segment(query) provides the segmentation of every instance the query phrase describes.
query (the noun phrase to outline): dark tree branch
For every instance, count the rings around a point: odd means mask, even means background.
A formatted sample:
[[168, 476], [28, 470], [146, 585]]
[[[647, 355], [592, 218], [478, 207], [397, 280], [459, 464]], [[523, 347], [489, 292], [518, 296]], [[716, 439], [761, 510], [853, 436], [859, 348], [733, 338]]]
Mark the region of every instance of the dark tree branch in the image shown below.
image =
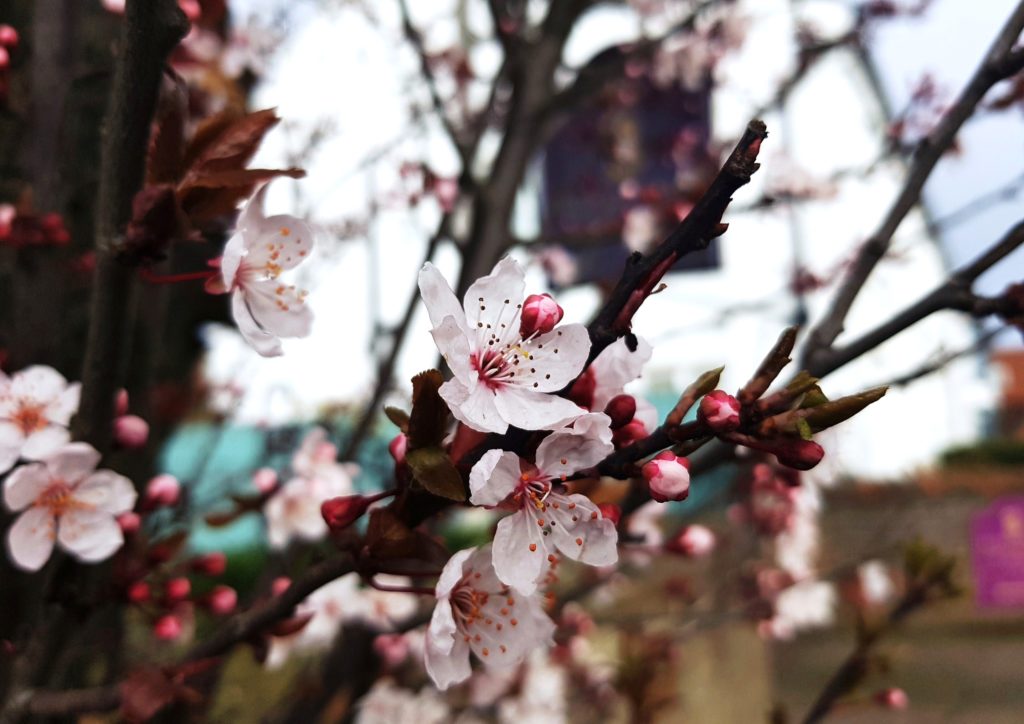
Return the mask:
[[90, 323], [83, 364], [81, 404], [74, 425], [75, 437], [90, 443], [103, 453], [110, 447], [116, 391], [122, 384], [130, 349], [130, 331], [133, 325], [134, 268], [130, 260], [122, 258], [123, 230], [131, 215], [133, 198], [143, 186], [146, 152], [166, 57], [190, 29], [186, 17], [174, 0], [130, 0], [126, 5], [120, 51], [104, 132], [96, 229], [96, 270], [93, 283]]
[[924, 186], [934, 168], [953, 143], [960, 128], [971, 115], [991, 87], [1015, 72], [1018, 65], [1020, 52], [1012, 50], [1024, 26], [1024, 2], [1018, 4], [964, 90], [933, 131], [920, 142], [909, 169], [903, 186], [878, 228], [861, 248], [853, 264], [837, 291], [831, 307], [810, 334], [805, 352], [805, 367], [814, 368], [815, 357], [826, 354], [842, 331], [846, 317], [856, 298], [873, 270], [889, 249], [893, 236], [905, 217], [917, 204]]

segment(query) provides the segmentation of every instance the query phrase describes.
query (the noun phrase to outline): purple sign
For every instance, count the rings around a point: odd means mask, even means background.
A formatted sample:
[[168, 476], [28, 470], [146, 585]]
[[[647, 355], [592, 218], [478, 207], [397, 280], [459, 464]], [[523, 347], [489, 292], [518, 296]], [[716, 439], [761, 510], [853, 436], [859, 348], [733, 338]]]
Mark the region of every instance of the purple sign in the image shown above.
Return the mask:
[[982, 608], [1024, 608], [1024, 496], [998, 500], [972, 518], [971, 526], [971, 558], [976, 587], [976, 602]]

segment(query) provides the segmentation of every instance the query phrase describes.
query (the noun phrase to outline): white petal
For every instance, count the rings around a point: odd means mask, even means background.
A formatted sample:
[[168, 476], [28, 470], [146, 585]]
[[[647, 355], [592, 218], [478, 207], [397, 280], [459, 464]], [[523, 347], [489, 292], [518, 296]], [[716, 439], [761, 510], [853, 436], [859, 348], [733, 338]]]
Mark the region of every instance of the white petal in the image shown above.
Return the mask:
[[490, 274], [475, 281], [469, 288], [464, 297], [465, 316], [469, 330], [477, 330], [479, 325], [490, 325], [495, 330], [501, 329], [500, 324], [506, 324], [505, 328], [517, 335], [520, 322], [520, 307], [525, 295], [524, 273], [518, 263], [508, 256], [499, 261]]
[[465, 332], [466, 328], [465, 313], [450, 286], [435, 266], [428, 261], [421, 270], [418, 277], [419, 289], [428, 313], [432, 326], [436, 327], [440, 326], [446, 317], [453, 317]]
[[292, 269], [310, 256], [314, 245], [315, 234], [311, 227], [303, 220], [289, 215], [276, 215], [264, 219], [256, 229], [245, 229], [246, 243], [248, 250], [245, 260], [246, 268], [263, 269], [265, 278], [274, 278], [283, 270]]
[[457, 551], [448, 561], [444, 567], [437, 583], [435, 591], [438, 598], [446, 597], [452, 590], [462, 577], [464, 564], [473, 554], [478, 549], [474, 548]]
[[610, 419], [602, 413], [588, 413], [575, 421], [572, 429], [556, 431], [541, 442], [537, 450], [536, 459], [537, 466], [546, 474], [555, 479], [592, 467], [612, 453], [614, 449], [611, 439]]
[[51, 476], [45, 465], [41, 463], [34, 463], [21, 466], [12, 472], [4, 482], [4, 502], [11, 511], [18, 511], [30, 506], [51, 483]]
[[99, 470], [90, 476], [76, 487], [74, 491], [74, 498], [79, 501], [96, 509], [115, 516], [131, 510], [134, 506], [137, 498], [137, 493], [132, 483], [129, 479], [110, 470]]
[[230, 237], [223, 250], [220, 263], [220, 270], [225, 289], [229, 290], [233, 289], [236, 283], [236, 279], [242, 260], [246, 253], [245, 238], [242, 234], [237, 232]]
[[7, 543], [11, 560], [20, 568], [30, 571], [36, 571], [42, 568], [51, 555], [55, 538], [55, 520], [48, 510], [37, 508], [31, 508], [20, 515], [8, 532]]
[[98, 510], [71, 510], [61, 516], [58, 522], [58, 540], [63, 547], [82, 561], [89, 562], [98, 562], [109, 557], [123, 545], [123, 534], [114, 517], [108, 513]]
[[471, 502], [475, 505], [492, 506], [498, 505], [515, 490], [520, 481], [520, 457], [514, 453], [495, 449], [486, 452], [471, 470], [470, 477]]
[[469, 647], [462, 638], [457, 637], [450, 651], [443, 653], [436, 649], [428, 635], [424, 648], [424, 661], [427, 672], [439, 690], [444, 690], [469, 678], [471, 674], [471, 668], [469, 658]]
[[12, 397], [19, 398], [26, 398], [43, 403], [48, 403], [59, 398], [67, 386], [67, 381], [62, 375], [52, 368], [40, 365], [36, 365], [27, 368], [13, 375], [9, 390]]
[[448, 405], [456, 419], [474, 429], [483, 432], [505, 433], [509, 426], [496, 407], [496, 394], [484, 385], [478, 385], [471, 391], [462, 383], [456, 379], [451, 379], [441, 386], [439, 393]]
[[58, 425], [48, 425], [47, 427], [32, 433], [25, 440], [22, 449], [22, 457], [31, 460], [41, 460], [55, 453], [70, 441], [70, 434], [66, 427]]
[[547, 333], [522, 344], [521, 348], [529, 353], [528, 359], [518, 366], [514, 384], [539, 392], [552, 392], [560, 390], [577, 377], [586, 363], [591, 345], [589, 334], [585, 326], [580, 324], [565, 324]]
[[242, 290], [236, 290], [232, 296], [232, 313], [239, 331], [246, 340], [255, 350], [259, 354], [264, 357], [273, 357], [282, 355], [283, 351], [280, 340], [275, 336], [262, 329], [257, 323], [247, 305]]
[[[548, 551], [545, 547], [541, 529], [535, 517], [524, 509], [504, 518], [498, 523], [493, 543], [493, 564], [496, 575], [503, 582], [525, 595], [533, 594], [547, 558]], [[531, 551], [531, 545], [536, 547]]]
[[470, 366], [470, 348], [469, 341], [463, 328], [454, 316], [446, 316], [440, 325], [431, 330], [431, 334], [439, 351], [452, 371], [454, 376], [465, 383], [469, 382], [474, 373]]
[[100, 460], [101, 456], [90, 444], [79, 442], [73, 442], [66, 445], [47, 457], [44, 461], [51, 476], [62, 480], [68, 484], [73, 485], [83, 480], [93, 472]]
[[0, 475], [9, 470], [16, 463], [20, 456], [20, 446], [13, 446], [0, 442]]
[[[549, 506], [547, 513], [556, 523], [551, 528], [554, 543], [562, 553], [573, 560], [577, 560], [589, 565], [601, 566], [610, 565], [617, 561], [617, 532], [614, 524], [609, 520], [602, 517], [597, 506], [585, 496], [577, 494], [566, 496], [553, 494], [548, 497]], [[558, 503], [558, 508], [554, 508], [554, 503]]]
[[431, 644], [436, 651], [445, 655], [449, 654], [454, 646], [457, 629], [450, 601], [446, 598], [442, 598], [436, 604], [428, 627], [427, 636]]
[[654, 405], [644, 398], [634, 396], [636, 403], [636, 411], [633, 418], [643, 423], [648, 432], [653, 432], [660, 424], [660, 417], [658, 412]]
[[81, 384], [77, 382], [71, 384], [60, 394], [58, 398], [47, 407], [46, 413], [50, 422], [65, 426], [69, 425], [71, 418], [77, 411], [79, 406], [81, 389]]
[[594, 410], [602, 410], [613, 397], [622, 393], [625, 385], [640, 377], [643, 367], [652, 356], [652, 346], [642, 338], [637, 338], [638, 345], [635, 352], [631, 352], [626, 344], [625, 338], [621, 338], [601, 352], [591, 365], [595, 377]]
[[19, 459], [24, 442], [24, 436], [20, 427], [10, 422], [0, 419], [0, 474], [12, 467]]
[[[569, 400], [553, 395], [525, 390], [516, 386], [506, 386], [499, 389], [493, 400], [494, 405], [503, 422], [526, 430], [555, 429], [562, 427], [587, 412]], [[498, 430], [486, 430], [505, 433], [505, 428]]]
[[312, 328], [313, 316], [312, 311], [303, 298], [294, 288], [272, 281], [248, 284], [243, 291], [245, 301], [253, 318], [262, 329], [276, 337], [304, 337], [309, 335]]

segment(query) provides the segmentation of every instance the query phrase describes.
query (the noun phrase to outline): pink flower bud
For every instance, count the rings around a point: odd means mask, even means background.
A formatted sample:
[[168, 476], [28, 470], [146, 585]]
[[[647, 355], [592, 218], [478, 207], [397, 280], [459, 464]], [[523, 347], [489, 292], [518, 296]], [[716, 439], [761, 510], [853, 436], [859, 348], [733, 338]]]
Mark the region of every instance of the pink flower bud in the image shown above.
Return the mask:
[[253, 485], [261, 494], [266, 495], [272, 492], [276, 489], [278, 482], [278, 476], [275, 470], [268, 468], [261, 468], [254, 473], [252, 479]]
[[271, 586], [272, 594], [276, 596], [285, 592], [291, 585], [291, 579], [285, 576], [281, 576], [274, 579]]
[[875, 701], [882, 707], [895, 710], [904, 710], [908, 708], [909, 704], [909, 698], [903, 689], [897, 688], [889, 688], [877, 692], [874, 697]]
[[9, 67], [10, 63], [10, 58], [8, 50], [4, 47], [0, 45], [0, 71], [4, 71]]
[[612, 398], [606, 406], [604, 412], [611, 420], [611, 428], [615, 430], [631, 422], [635, 416], [636, 410], [636, 400], [631, 395], [625, 394], [621, 394]]
[[688, 496], [690, 484], [689, 461], [683, 457], [678, 457], [668, 450], [661, 453], [642, 467], [641, 472], [648, 484], [651, 497], [658, 502], [677, 501], [685, 500]]
[[210, 576], [220, 576], [224, 574], [227, 566], [227, 556], [222, 552], [217, 551], [200, 556], [193, 560], [192, 564], [193, 570], [199, 573]]
[[189, 21], [195, 23], [200, 17], [202, 12], [200, 3], [196, 0], [178, 0], [179, 6], [186, 16]]
[[740, 403], [736, 398], [721, 390], [714, 390], [703, 397], [698, 408], [698, 419], [708, 426], [715, 433], [727, 432], [737, 429], [740, 424]]
[[127, 449], [135, 449], [143, 447], [147, 443], [149, 432], [149, 425], [145, 420], [135, 415], [123, 415], [114, 420], [114, 438], [118, 445]]
[[562, 318], [564, 313], [562, 309], [549, 294], [535, 295], [527, 296], [522, 306], [520, 333], [524, 339], [537, 334], [543, 334], [551, 331], [559, 322]]
[[776, 457], [780, 464], [799, 470], [807, 470], [811, 469], [821, 462], [825, 454], [824, 450], [819, 444], [809, 440], [797, 439], [792, 440], [786, 439], [782, 444], [773, 446], [771, 451]]
[[182, 635], [183, 625], [180, 619], [171, 613], [158, 619], [154, 625], [153, 632], [158, 639], [165, 641], [173, 641]]
[[191, 592], [191, 584], [188, 578], [178, 577], [170, 580], [166, 583], [165, 594], [167, 599], [172, 602], [179, 602], [188, 598]]
[[217, 615], [227, 615], [234, 611], [237, 605], [238, 599], [237, 592], [231, 587], [224, 585], [218, 585], [211, 590], [208, 600], [208, 605], [211, 612]]
[[617, 505], [605, 503], [598, 506], [602, 518], [610, 520], [617, 526], [621, 518], [621, 508]]
[[151, 479], [147, 485], [145, 496], [145, 502], [151, 507], [169, 507], [175, 505], [180, 497], [181, 487], [179, 482], [174, 476], [167, 474], [161, 474]]
[[151, 597], [151, 590], [149, 584], [144, 581], [136, 581], [129, 586], [126, 592], [128, 600], [136, 604], [140, 604], [148, 602]]
[[118, 416], [123, 416], [127, 414], [129, 410], [129, 395], [126, 389], [122, 388], [118, 390], [115, 399], [115, 414]]
[[337, 497], [326, 501], [321, 506], [321, 513], [329, 528], [333, 531], [345, 529], [365, 513], [370, 504], [368, 499], [359, 495]]
[[124, 535], [130, 535], [138, 532], [141, 526], [141, 519], [139, 515], [130, 511], [117, 516], [116, 520]]
[[384, 664], [386, 668], [393, 669], [403, 663], [409, 654], [409, 642], [403, 634], [381, 634], [376, 637], [373, 644], [374, 650]]
[[0, 24], [0, 45], [10, 50], [15, 49], [18, 45], [20, 40], [19, 35], [15, 28], [7, 24]]
[[568, 394], [568, 398], [579, 406], [589, 410], [594, 402], [594, 395], [596, 388], [596, 378], [591, 368], [588, 368], [573, 384]]
[[714, 533], [706, 527], [701, 525], [689, 525], [682, 529], [678, 535], [666, 544], [666, 549], [672, 552], [676, 552], [688, 557], [701, 557], [709, 553], [713, 550], [716, 541]]
[[640, 440], [644, 439], [649, 435], [645, 425], [640, 420], [634, 419], [613, 432], [612, 441], [614, 445], [617, 449], [626, 447]]
[[408, 443], [407, 436], [403, 433], [399, 433], [390, 443], [388, 447], [389, 452], [397, 464], [400, 465], [404, 463], [406, 455]]

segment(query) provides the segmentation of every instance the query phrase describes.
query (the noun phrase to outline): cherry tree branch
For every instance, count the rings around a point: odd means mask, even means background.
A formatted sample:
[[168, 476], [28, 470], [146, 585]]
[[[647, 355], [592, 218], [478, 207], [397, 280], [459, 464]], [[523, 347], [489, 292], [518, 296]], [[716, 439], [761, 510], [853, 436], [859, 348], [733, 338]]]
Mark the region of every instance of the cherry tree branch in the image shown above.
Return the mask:
[[805, 351], [806, 367], [814, 367], [814, 358], [826, 354], [842, 331], [846, 317], [859, 293], [877, 264], [890, 248], [893, 236], [905, 217], [918, 203], [924, 186], [935, 167], [952, 145], [962, 125], [975, 111], [978, 105], [992, 86], [1020, 70], [1021, 52], [1012, 50], [1024, 27], [1024, 1], [1016, 7], [965, 88], [933, 131], [919, 143], [902, 188], [877, 229], [860, 249], [855, 260], [836, 293], [830, 309], [811, 332]]

